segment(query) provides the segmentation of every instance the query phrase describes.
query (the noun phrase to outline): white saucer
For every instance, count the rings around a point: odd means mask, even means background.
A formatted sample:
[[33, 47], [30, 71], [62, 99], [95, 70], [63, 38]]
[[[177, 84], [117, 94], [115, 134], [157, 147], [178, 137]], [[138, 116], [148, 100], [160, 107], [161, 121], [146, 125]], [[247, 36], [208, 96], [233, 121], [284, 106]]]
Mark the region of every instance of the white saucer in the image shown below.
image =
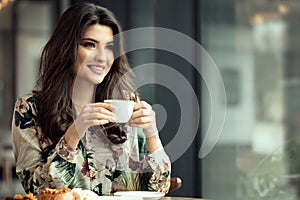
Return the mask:
[[123, 192], [118, 192], [114, 193], [114, 196], [121, 196], [123, 200], [158, 200], [165, 196], [165, 193], [161, 192], [143, 191], [125, 191]]

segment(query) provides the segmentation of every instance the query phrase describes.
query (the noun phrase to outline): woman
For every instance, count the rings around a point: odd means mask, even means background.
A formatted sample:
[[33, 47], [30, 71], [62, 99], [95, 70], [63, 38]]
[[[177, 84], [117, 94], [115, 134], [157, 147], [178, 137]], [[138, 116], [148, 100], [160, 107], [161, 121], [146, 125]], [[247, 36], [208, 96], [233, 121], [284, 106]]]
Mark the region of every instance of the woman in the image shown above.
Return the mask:
[[[16, 103], [12, 123], [13, 146], [16, 163], [16, 172], [26, 192], [32, 192], [36, 194], [41, 187], [55, 188], [60, 187], [79, 188], [91, 190], [100, 195], [109, 195], [117, 191], [132, 190], [148, 190], [168, 192], [171, 165], [168, 157], [163, 150], [156, 126], [154, 113], [148, 103], [140, 101], [132, 82], [132, 74], [126, 58], [123, 53], [121, 31], [121, 27], [112, 13], [106, 9], [92, 3], [79, 3], [66, 10], [59, 20], [53, 34], [43, 50], [40, 61], [40, 77], [37, 83], [38, 88], [31, 94], [18, 99]], [[115, 118], [111, 104], [103, 103], [106, 98], [128, 99], [136, 101], [130, 122], [125, 124], [115, 123]]]

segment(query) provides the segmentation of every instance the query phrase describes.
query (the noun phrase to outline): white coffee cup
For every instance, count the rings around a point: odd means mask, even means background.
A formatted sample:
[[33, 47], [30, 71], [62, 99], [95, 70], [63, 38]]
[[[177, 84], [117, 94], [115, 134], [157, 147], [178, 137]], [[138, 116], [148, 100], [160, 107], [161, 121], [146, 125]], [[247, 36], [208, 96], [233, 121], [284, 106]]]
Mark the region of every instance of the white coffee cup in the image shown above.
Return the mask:
[[132, 115], [135, 102], [134, 101], [126, 100], [108, 99], [109, 100], [104, 100], [104, 102], [109, 103], [111, 103], [113, 107], [113, 112], [116, 118], [116, 122], [119, 123], [127, 123], [130, 119]]

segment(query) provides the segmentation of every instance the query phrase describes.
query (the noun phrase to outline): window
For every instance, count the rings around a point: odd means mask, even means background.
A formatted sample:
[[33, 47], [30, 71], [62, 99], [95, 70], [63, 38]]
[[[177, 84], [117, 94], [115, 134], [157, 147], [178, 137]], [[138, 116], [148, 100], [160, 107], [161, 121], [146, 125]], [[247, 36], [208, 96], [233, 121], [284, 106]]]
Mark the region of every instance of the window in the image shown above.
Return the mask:
[[[299, 2], [293, 1], [231, 1], [227, 2], [215, 0], [217, 1], [201, 1], [199, 9], [201, 16], [201, 42], [216, 63], [223, 75], [227, 97], [227, 114], [223, 130], [217, 144], [210, 154], [202, 160], [202, 186], [203, 196], [207, 198], [218, 199], [298, 199], [299, 189], [297, 185], [299, 181], [299, 119], [300, 103], [299, 60], [298, 56], [300, 49], [298, 44], [300, 30], [295, 20], [298, 16], [300, 6]], [[204, 117], [209, 116], [209, 111], [202, 113]], [[232, 100], [238, 100], [232, 105]]]

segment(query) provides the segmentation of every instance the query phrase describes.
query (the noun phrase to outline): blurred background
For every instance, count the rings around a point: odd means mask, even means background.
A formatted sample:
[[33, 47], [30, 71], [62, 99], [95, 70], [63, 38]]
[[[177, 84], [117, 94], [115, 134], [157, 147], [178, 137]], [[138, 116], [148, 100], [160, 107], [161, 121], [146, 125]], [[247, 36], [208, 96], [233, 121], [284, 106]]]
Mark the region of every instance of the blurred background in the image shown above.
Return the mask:
[[[172, 163], [172, 176], [180, 177], [183, 181], [183, 187], [169, 194], [174, 196], [199, 197], [224, 200], [243, 199], [300, 199], [300, 144], [299, 140], [300, 116], [300, 30], [299, 22], [300, 2], [292, 0], [122, 0], [97, 0], [89, 2], [96, 2], [113, 11], [120, 21], [124, 30], [141, 27], [162, 27], [178, 31], [192, 38], [202, 45], [214, 61], [222, 76], [227, 96], [226, 102], [219, 103], [227, 109], [225, 122], [221, 135], [216, 145], [208, 155], [201, 159], [198, 155], [211, 116], [209, 92], [201, 77], [187, 61], [169, 52], [152, 49], [143, 49], [127, 53], [132, 67], [150, 63], [160, 63], [171, 67], [181, 73], [194, 89], [200, 103], [200, 125], [196, 137], [181, 157]], [[17, 97], [32, 90], [36, 81], [39, 55], [43, 46], [49, 38], [60, 14], [70, 5], [80, 1], [72, 0], [0, 0], [0, 173], [0, 196], [4, 197], [18, 192], [23, 193], [21, 186], [16, 177], [11, 144], [10, 126], [13, 106]], [[138, 88], [144, 100], [163, 106], [167, 120], [162, 124], [161, 137], [164, 144], [168, 144], [176, 134], [180, 121], [180, 105], [173, 93], [161, 85], [151, 84]], [[158, 74], [154, 70], [149, 74], [138, 76], [151, 76], [154, 81]], [[191, 103], [188, 108], [192, 109], [198, 106]], [[155, 41], [155, 36], [149, 39]], [[189, 96], [184, 97], [189, 101]]]

